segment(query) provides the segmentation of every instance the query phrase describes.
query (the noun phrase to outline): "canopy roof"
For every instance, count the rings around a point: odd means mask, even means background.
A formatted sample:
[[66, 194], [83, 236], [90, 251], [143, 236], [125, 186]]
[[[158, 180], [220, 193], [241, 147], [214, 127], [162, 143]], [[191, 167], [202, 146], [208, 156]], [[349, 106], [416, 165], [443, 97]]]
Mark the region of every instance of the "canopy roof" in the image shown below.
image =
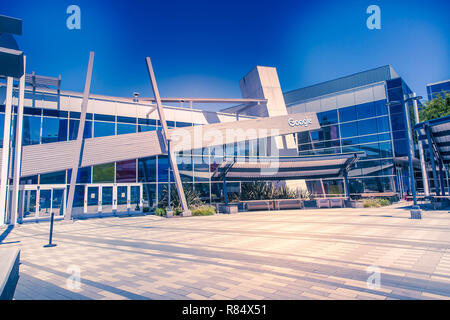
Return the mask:
[[227, 161], [217, 166], [212, 176], [213, 179], [220, 180], [234, 181], [263, 180], [278, 180], [323, 178], [342, 177], [351, 165], [361, 157], [365, 153], [353, 153], [346, 154], [323, 156], [301, 157], [258, 158], [256, 159], [245, 159], [235, 158], [231, 161]]
[[427, 146], [429, 142], [427, 135], [427, 130], [429, 133], [431, 142], [435, 156], [440, 160], [445, 163], [450, 163], [450, 115], [448, 116], [419, 123], [413, 128], [419, 132], [419, 139], [424, 141]]

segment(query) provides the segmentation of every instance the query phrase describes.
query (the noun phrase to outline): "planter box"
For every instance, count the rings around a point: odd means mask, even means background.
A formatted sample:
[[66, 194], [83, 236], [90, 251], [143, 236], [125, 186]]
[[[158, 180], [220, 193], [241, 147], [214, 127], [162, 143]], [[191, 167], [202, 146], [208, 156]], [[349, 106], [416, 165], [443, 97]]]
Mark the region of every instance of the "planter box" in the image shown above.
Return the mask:
[[230, 214], [234, 214], [238, 213], [238, 205], [236, 204], [232, 204], [227, 206], [223, 205], [219, 205], [218, 212], [223, 213]]
[[364, 206], [362, 201], [350, 200], [346, 200], [345, 203], [345, 207], [352, 208], [363, 208]]
[[317, 208], [317, 205], [316, 200], [306, 200], [302, 203], [304, 204], [304, 208]]

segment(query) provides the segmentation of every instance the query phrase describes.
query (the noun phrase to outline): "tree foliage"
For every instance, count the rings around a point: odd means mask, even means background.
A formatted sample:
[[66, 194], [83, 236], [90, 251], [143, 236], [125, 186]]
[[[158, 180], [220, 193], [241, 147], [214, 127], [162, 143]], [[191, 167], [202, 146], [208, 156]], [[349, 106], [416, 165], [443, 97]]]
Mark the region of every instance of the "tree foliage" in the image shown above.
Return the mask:
[[438, 118], [445, 116], [450, 115], [450, 93], [446, 93], [444, 98], [441, 94], [436, 95], [436, 97], [430, 101], [426, 101], [424, 108], [420, 111], [419, 115], [420, 117], [420, 121], [426, 121]]

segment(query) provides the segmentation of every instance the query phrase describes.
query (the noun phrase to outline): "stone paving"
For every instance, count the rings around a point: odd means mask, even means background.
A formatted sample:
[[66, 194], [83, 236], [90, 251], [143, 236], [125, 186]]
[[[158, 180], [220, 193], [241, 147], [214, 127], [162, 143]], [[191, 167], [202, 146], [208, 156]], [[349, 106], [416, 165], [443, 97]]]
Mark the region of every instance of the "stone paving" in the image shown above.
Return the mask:
[[[54, 235], [55, 248], [42, 248], [48, 241], [49, 223], [45, 222], [20, 225], [12, 229], [0, 229], [0, 249], [7, 247], [19, 247], [21, 252], [20, 278], [14, 299], [450, 299], [450, 213], [446, 211], [424, 212], [422, 221], [409, 219], [409, 211], [398, 207], [368, 209], [350, 209], [292, 210], [166, 219], [155, 216], [119, 217], [78, 220], [73, 223], [55, 222]], [[380, 272], [379, 287], [375, 279], [377, 267]], [[80, 277], [79, 288], [75, 281], [78, 270]]]

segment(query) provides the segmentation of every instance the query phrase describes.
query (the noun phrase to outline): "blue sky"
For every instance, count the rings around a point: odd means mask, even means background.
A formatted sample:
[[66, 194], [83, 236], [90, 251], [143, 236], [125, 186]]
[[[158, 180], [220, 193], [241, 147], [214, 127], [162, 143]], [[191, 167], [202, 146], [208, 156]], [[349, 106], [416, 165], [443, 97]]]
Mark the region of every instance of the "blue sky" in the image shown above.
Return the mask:
[[[239, 80], [256, 65], [273, 66], [277, 68], [283, 90], [288, 91], [387, 64], [391, 65], [419, 95], [426, 96], [425, 84], [450, 78], [450, 18], [450, 0], [345, 1], [323, 0], [310, 1], [266, 0], [254, 1], [202, 1], [87, 1], [81, 0], [61, 1], [36, 1], [14, 0], [0, 3], [0, 13], [23, 19], [23, 35], [17, 38], [19, 45], [27, 54], [27, 71], [50, 76], [62, 75], [62, 88], [82, 92], [89, 51], [96, 51], [91, 93], [130, 97], [135, 90], [148, 97], [152, 94], [144, 58], [148, 55], [152, 58], [161, 95], [169, 97], [178, 96], [224, 97], [233, 98], [240, 97]], [[81, 7], [81, 30], [69, 30], [66, 26], [66, 9], [71, 3]], [[381, 9], [381, 30], [369, 30], [366, 26], [366, 7], [376, 3]]]

